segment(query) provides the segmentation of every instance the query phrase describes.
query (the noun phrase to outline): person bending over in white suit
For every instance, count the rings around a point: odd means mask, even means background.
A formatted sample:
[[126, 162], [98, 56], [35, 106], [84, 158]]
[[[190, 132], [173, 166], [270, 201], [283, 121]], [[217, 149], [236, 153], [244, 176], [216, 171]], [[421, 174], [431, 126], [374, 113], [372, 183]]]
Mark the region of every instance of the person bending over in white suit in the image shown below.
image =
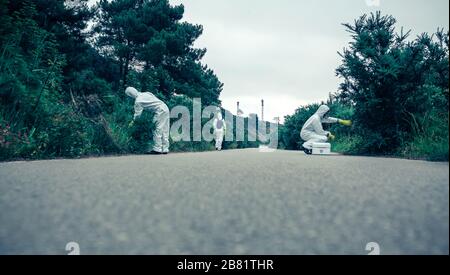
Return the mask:
[[226, 129], [226, 123], [222, 116], [221, 112], [218, 112], [216, 117], [213, 122], [214, 130], [215, 142], [215, 146], [216, 150], [221, 151], [222, 149], [222, 145]]
[[335, 123], [339, 123], [346, 126], [351, 126], [352, 122], [349, 120], [342, 120], [337, 118], [327, 117], [330, 110], [329, 106], [323, 105], [319, 107], [316, 113], [307, 120], [302, 129], [300, 134], [301, 138], [306, 142], [303, 145], [303, 149], [306, 154], [312, 154], [313, 143], [322, 143], [334, 140], [335, 136], [330, 133], [330, 132], [323, 129], [322, 123], [329, 123], [327, 124]]
[[154, 116], [153, 121], [155, 124], [155, 129], [153, 133], [153, 148], [147, 152], [150, 154], [167, 154], [169, 150], [170, 113], [169, 109], [165, 103], [149, 92], [138, 92], [134, 87], [129, 87], [124, 91], [128, 96], [135, 99], [134, 109], [135, 111], [133, 121], [129, 124], [132, 125], [137, 118], [141, 116], [144, 110], [150, 110], [154, 112]]

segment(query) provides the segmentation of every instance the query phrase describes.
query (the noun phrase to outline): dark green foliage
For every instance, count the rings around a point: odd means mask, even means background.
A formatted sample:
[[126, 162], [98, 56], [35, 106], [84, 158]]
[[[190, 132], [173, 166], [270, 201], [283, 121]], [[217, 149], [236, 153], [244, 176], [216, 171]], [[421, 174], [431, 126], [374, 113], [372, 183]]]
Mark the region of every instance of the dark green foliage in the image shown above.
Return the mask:
[[134, 153], [144, 153], [149, 151], [152, 139], [152, 134], [154, 129], [154, 125], [152, 122], [153, 117], [153, 113], [149, 112], [144, 112], [142, 116], [138, 119], [136, 121], [133, 127], [131, 127], [130, 132], [131, 139], [129, 143], [129, 150]]
[[[98, 35], [96, 44], [100, 52], [105, 56], [113, 56], [117, 63], [119, 76], [114, 87], [124, 87], [132, 83], [143, 90], [159, 91], [164, 99], [169, 99], [174, 93], [187, 95], [192, 98], [196, 97], [201, 98], [204, 104], [219, 104], [218, 99], [223, 86], [211, 70], [199, 62], [207, 50], [193, 48], [193, 43], [203, 32], [202, 26], [180, 22], [184, 13], [184, 6], [171, 6], [168, 0], [121, 0], [111, 1], [101, 0], [97, 8], [97, 23], [93, 31]], [[141, 67], [142, 71], [136, 72], [131, 69], [136, 66]], [[131, 77], [135, 81], [129, 79], [131, 74], [135, 74]]]
[[[133, 103], [124, 96], [123, 87], [127, 83], [145, 91], [151, 91], [171, 105], [177, 104], [175, 93], [188, 96], [182, 103], [188, 105], [189, 97], [200, 97], [204, 104], [218, 103], [222, 85], [214, 73], [200, 62], [206, 50], [193, 48], [193, 43], [202, 34], [202, 26], [181, 23], [184, 11], [184, 6], [171, 6], [167, 0], [127, 0], [101, 1], [96, 7], [89, 9], [86, 0], [65, 1], [61, 0], [32, 0], [16, 1], [0, 0], [0, 159], [27, 158], [72, 157], [94, 154], [144, 152], [152, 136], [152, 114], [145, 112], [143, 117], [131, 128], [127, 127], [132, 118]], [[94, 27], [89, 33], [87, 27], [90, 20], [94, 21]], [[209, 144], [197, 147], [202, 150], [208, 148]]]
[[[17, 141], [9, 145], [13, 147], [19, 143], [19, 148], [14, 148], [13, 155], [22, 156], [21, 144], [28, 149], [37, 143], [44, 139], [44, 134], [54, 126], [55, 114], [55, 105], [60, 99], [60, 91], [63, 78], [62, 69], [66, 65], [65, 56], [58, 51], [57, 42], [54, 35], [39, 26], [33, 18], [39, 14], [33, 1], [20, 1], [13, 5], [10, 13], [2, 13], [0, 19], [2, 23], [0, 27], [1, 39], [0, 49], [1, 53], [0, 64], [0, 88], [1, 124], [8, 128], [7, 134], [18, 137]], [[45, 140], [42, 144], [36, 144], [36, 152], [33, 151], [32, 156], [41, 154]], [[3, 0], [0, 4], [2, 11], [8, 11], [9, 2]]]
[[[426, 134], [430, 130], [424, 128], [430, 112], [448, 113], [448, 85], [449, 81], [448, 34], [440, 30], [433, 36], [424, 33], [412, 41], [407, 41], [408, 33], [395, 33], [396, 20], [391, 16], [386, 16], [376, 13], [369, 16], [363, 16], [351, 24], [344, 25], [352, 35], [353, 40], [348, 48], [342, 53], [343, 63], [335, 72], [344, 80], [340, 87], [339, 98], [343, 101], [354, 106], [355, 133], [362, 137], [362, 142], [359, 146], [359, 153], [397, 153], [399, 148], [412, 141], [418, 133]], [[443, 116], [442, 123], [448, 123]]]
[[[328, 102], [331, 108], [331, 116], [354, 120], [354, 126], [349, 128], [334, 124], [329, 130], [338, 136], [333, 145], [335, 151], [353, 154], [386, 154], [434, 160], [448, 160], [448, 144], [449, 48], [449, 34], [439, 29], [435, 35], [422, 34], [413, 40], [407, 40], [409, 33], [396, 33], [395, 28], [396, 20], [391, 16], [383, 16], [379, 13], [362, 16], [352, 24], [343, 24], [352, 36], [352, 43], [340, 54], [343, 59], [336, 71], [337, 75], [343, 79], [335, 100]], [[282, 141], [286, 148], [298, 150], [303, 142], [299, 135], [301, 128], [305, 122], [317, 109], [318, 105], [313, 104], [299, 108], [293, 116], [286, 117], [286, 122], [281, 131]]]

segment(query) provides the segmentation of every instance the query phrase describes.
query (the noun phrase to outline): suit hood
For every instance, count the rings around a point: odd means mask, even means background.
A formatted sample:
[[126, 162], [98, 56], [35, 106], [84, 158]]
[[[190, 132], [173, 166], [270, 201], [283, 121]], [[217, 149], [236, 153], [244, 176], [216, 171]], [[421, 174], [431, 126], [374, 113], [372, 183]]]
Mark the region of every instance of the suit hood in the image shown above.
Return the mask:
[[139, 93], [136, 89], [132, 87], [127, 87], [129, 88], [126, 88], [125, 92], [128, 96], [136, 99], [138, 97]]
[[319, 115], [320, 118], [323, 118], [325, 114], [329, 112], [330, 110], [330, 108], [326, 105], [321, 105], [317, 111], [316, 114]]

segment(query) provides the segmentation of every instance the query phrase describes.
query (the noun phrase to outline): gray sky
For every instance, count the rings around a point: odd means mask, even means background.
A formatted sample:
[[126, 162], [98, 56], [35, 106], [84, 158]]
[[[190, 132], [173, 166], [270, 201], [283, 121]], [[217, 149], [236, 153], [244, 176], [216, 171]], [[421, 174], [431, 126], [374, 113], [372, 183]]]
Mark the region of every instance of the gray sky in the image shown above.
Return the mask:
[[[351, 39], [340, 23], [351, 22], [362, 14], [380, 10], [385, 14], [392, 14], [398, 21], [398, 28], [412, 29], [414, 38], [420, 32], [434, 32], [439, 26], [448, 30], [449, 14], [449, 0], [286, 0], [170, 0], [172, 4], [185, 4], [185, 21], [203, 25], [204, 33], [196, 43], [197, 47], [207, 48], [208, 52], [203, 61], [211, 67], [225, 85], [221, 97], [224, 107], [235, 113], [237, 100], [241, 102], [241, 108], [247, 113], [260, 113], [260, 100], [264, 97], [266, 104], [265, 118], [269, 120], [276, 116], [282, 117], [292, 113], [301, 105], [326, 100], [329, 93], [337, 90], [339, 80], [335, 75], [335, 71], [341, 60], [337, 54]], [[376, 5], [370, 6], [370, 1]]]
[[294, 112], [300, 105], [326, 100], [329, 93], [337, 90], [339, 80], [335, 75], [335, 71], [341, 60], [336, 51], [341, 51], [350, 41], [349, 35], [340, 23], [352, 22], [362, 14], [380, 10], [385, 14], [392, 14], [398, 21], [398, 28], [412, 29], [412, 37], [423, 32], [435, 32], [438, 27], [449, 28], [449, 0], [444, 0], [169, 0], [173, 4], [182, 4], [186, 7], [183, 21], [203, 25], [204, 32], [194, 45], [208, 50], [203, 62], [213, 69], [225, 86], [221, 98], [224, 107], [235, 113], [237, 100], [241, 102], [241, 108], [246, 113], [260, 113], [260, 100], [265, 99], [265, 118], [269, 120], [276, 116], [283, 117]]

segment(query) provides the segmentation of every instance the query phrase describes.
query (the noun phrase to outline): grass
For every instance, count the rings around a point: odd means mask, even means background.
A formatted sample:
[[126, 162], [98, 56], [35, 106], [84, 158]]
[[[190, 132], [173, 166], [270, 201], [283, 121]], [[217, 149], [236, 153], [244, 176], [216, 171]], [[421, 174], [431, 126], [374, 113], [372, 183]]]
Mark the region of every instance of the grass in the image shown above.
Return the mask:
[[423, 159], [431, 161], [449, 161], [449, 140], [448, 136], [436, 139], [429, 136], [423, 135], [422, 136], [418, 136], [410, 143], [405, 145], [401, 150], [400, 155], [407, 158], [416, 159]]
[[355, 136], [349, 135], [345, 136], [339, 137], [333, 142], [332, 143], [332, 150], [335, 152], [343, 154], [356, 154], [358, 150], [357, 149], [359, 145], [362, 141], [362, 138], [359, 136], [353, 135]]

